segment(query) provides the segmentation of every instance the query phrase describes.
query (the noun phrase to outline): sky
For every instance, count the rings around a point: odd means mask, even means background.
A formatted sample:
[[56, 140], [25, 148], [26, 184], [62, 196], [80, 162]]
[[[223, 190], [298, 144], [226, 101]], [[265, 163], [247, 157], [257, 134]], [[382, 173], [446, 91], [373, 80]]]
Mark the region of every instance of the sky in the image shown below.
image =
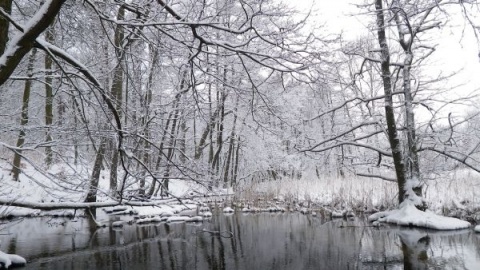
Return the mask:
[[[448, 11], [451, 15], [447, 24], [440, 31], [436, 31], [435, 36], [432, 41], [436, 46], [436, 51], [430, 58], [430, 65], [429, 69], [432, 74], [457, 74], [443, 85], [452, 88], [455, 86], [460, 85], [448, 94], [450, 97], [465, 96], [480, 87], [480, 68], [479, 47], [472, 30], [470, 26], [465, 25], [465, 20], [457, 10], [450, 7]], [[312, 7], [312, 23], [316, 25], [324, 24], [327, 31], [334, 33], [342, 33], [343, 37], [348, 40], [354, 40], [359, 37], [368, 34], [368, 19], [373, 20], [372, 15], [361, 14], [365, 11], [360, 9], [355, 5], [374, 1], [356, 0], [344, 0], [340, 1], [318, 0], [297, 0], [291, 5], [299, 9], [308, 10]], [[453, 107], [448, 109], [458, 115], [463, 114], [467, 111], [465, 108]]]

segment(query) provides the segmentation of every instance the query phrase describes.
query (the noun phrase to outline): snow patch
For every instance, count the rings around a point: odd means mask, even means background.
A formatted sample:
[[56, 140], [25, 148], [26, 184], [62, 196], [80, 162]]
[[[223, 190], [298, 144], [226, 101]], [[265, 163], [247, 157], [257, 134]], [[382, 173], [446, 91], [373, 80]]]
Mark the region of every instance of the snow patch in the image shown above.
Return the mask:
[[420, 197], [414, 192], [414, 189], [422, 186], [422, 183], [416, 178], [411, 178], [413, 179], [408, 179], [405, 184], [404, 188], [407, 199], [415, 204], [420, 206], [424, 204], [424, 200]]
[[147, 217], [145, 218], [141, 218], [136, 221], [137, 224], [141, 224], [152, 223], [160, 222], [163, 220], [159, 217]]
[[417, 209], [412, 201], [406, 200], [401, 204], [399, 209], [395, 210], [377, 213], [369, 216], [369, 221], [372, 222], [376, 221], [395, 224], [403, 226], [412, 226], [429, 228], [439, 230], [452, 230], [469, 228], [471, 225], [469, 222], [450, 217], [441, 216], [429, 211], [424, 212]]
[[1, 251], [0, 252], [0, 267], [7, 269], [11, 266], [22, 266], [26, 265], [26, 259], [18, 255], [14, 254], [8, 254]]
[[127, 223], [124, 221], [116, 221], [112, 223], [112, 227], [118, 227], [116, 228], [122, 227]]
[[169, 217], [166, 221], [167, 223], [178, 222], [202, 222], [203, 220], [203, 218], [199, 216], [192, 217], [184, 216], [171, 216], [173, 217]]
[[235, 211], [230, 207], [225, 207], [223, 210], [224, 213], [232, 213]]

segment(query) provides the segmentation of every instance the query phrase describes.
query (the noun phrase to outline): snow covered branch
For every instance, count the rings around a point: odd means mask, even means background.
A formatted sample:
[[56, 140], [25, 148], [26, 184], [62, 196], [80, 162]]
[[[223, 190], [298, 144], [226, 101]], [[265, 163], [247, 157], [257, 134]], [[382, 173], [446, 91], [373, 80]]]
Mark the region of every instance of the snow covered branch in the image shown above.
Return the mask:
[[62, 5], [66, 0], [47, 0], [35, 14], [27, 23], [22, 32], [15, 35], [9, 43], [4, 53], [0, 58], [0, 85], [3, 85], [13, 72], [23, 58], [32, 48], [36, 39], [53, 21], [60, 10]]

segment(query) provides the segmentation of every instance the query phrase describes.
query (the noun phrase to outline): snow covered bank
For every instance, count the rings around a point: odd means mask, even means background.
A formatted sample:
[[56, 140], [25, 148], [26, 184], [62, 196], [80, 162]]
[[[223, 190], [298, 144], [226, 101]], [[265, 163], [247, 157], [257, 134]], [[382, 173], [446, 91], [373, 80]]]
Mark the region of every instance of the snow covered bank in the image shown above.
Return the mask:
[[369, 221], [376, 223], [382, 222], [387, 223], [395, 224], [403, 226], [412, 226], [428, 228], [439, 230], [452, 230], [469, 228], [471, 225], [470, 223], [456, 218], [441, 216], [429, 211], [424, 212], [417, 209], [412, 202], [407, 200], [403, 202], [397, 210], [378, 212], [368, 217]]
[[[350, 176], [339, 178], [326, 176], [318, 179], [316, 175], [310, 175], [304, 174], [301, 179], [279, 179], [275, 181], [256, 183], [241, 187], [240, 198], [254, 199], [260, 195], [268, 199], [278, 198], [282, 200], [317, 204], [340, 210], [350, 208], [356, 211], [376, 211], [396, 208], [398, 203], [397, 190], [397, 183], [385, 181], [379, 179]], [[428, 208], [438, 214], [465, 218], [469, 216], [473, 216], [480, 211], [480, 174], [466, 169], [452, 172], [447, 174], [431, 176], [431, 180], [427, 180], [424, 190]]]
[[0, 269], [8, 269], [9, 267], [13, 267], [22, 266], [26, 265], [26, 259], [18, 255], [14, 254], [8, 254], [1, 251], [0, 252]]
[[[83, 211], [76, 211], [73, 209], [83, 209], [87, 207], [114, 207], [106, 209], [117, 215], [130, 214], [147, 215], [160, 214], [167, 211], [174, 213], [183, 210], [182, 206], [173, 205], [179, 201], [171, 198], [172, 204], [166, 199], [162, 200], [158, 198], [149, 202], [135, 201], [124, 199], [121, 205], [109, 196], [109, 171], [101, 171], [99, 186], [96, 203], [83, 203], [88, 189], [89, 166], [79, 165], [55, 164], [46, 172], [41, 172], [29, 164], [23, 164], [20, 181], [12, 181], [10, 173], [11, 165], [4, 161], [0, 161], [0, 218], [17, 217], [35, 217], [47, 215], [57, 217], [71, 217], [75, 215], [82, 215]], [[170, 184], [170, 191], [173, 196], [180, 198], [189, 197], [200, 192], [205, 192], [204, 188], [193, 182], [171, 179]], [[128, 188], [138, 190], [137, 186], [133, 185]], [[130, 191], [126, 189], [126, 194]]]

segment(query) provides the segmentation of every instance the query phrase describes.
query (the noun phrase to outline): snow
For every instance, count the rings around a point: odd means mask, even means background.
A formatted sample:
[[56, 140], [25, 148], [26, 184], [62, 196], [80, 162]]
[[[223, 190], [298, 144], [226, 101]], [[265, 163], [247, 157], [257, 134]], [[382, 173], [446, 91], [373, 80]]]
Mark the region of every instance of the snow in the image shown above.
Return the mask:
[[204, 205], [199, 208], [199, 212], [209, 212], [210, 210], [210, 208], [208, 206]]
[[423, 205], [424, 203], [424, 199], [415, 194], [414, 189], [421, 186], [422, 185], [420, 181], [416, 178], [412, 178], [407, 180], [404, 187], [407, 199], [414, 203], [416, 205]]
[[480, 225], [476, 225], [478, 226], [475, 226], [474, 231], [478, 233], [480, 233]]
[[203, 221], [203, 217], [199, 216], [195, 216], [193, 217], [192, 217], [188, 220], [186, 221], [189, 222], [201, 222]]
[[225, 207], [223, 210], [224, 213], [232, 213], [235, 211], [230, 207]]
[[189, 220], [191, 218], [187, 216], [173, 216], [169, 217], [166, 221], [167, 223], [176, 222], [185, 222]]
[[[397, 183], [373, 178], [350, 176], [343, 178], [328, 176], [317, 178], [315, 172], [303, 172], [301, 179], [281, 179], [252, 184], [244, 189], [259, 193], [289, 201], [305, 202], [310, 201], [322, 206], [326, 206], [341, 209], [351, 208], [355, 210], [368, 211], [379, 211], [376, 209], [393, 209], [397, 207], [398, 197]], [[462, 208], [467, 208], [468, 212], [472, 212], [476, 206], [480, 206], [480, 189], [477, 185], [480, 181], [480, 174], [468, 169], [459, 169], [450, 173], [446, 173], [424, 176], [425, 184], [424, 188], [425, 200], [429, 209], [437, 213], [443, 213], [447, 210], [456, 208], [455, 202], [462, 202]], [[245, 192], [245, 196], [248, 200], [249, 193]], [[412, 182], [408, 184], [412, 186], [416, 183]]]
[[126, 222], [124, 221], [116, 221], [112, 223], [112, 227], [122, 227], [124, 226]]
[[153, 206], [139, 207], [135, 207], [139, 216], [152, 216], [156, 215], [161, 216], [171, 216], [175, 214], [176, 213], [173, 208], [166, 205], [160, 205], [158, 206]]
[[39, 9], [27, 22], [23, 27], [23, 31], [14, 36], [8, 44], [8, 46], [5, 51], [3, 55], [1, 55], [0, 60], [0, 67], [6, 66], [9, 57], [10, 59], [20, 48], [19, 44], [25, 39], [26, 33], [30, 31], [34, 26], [38, 25], [47, 14], [49, 9], [52, 4], [52, 0], [46, 0], [43, 4]]
[[424, 212], [417, 209], [412, 201], [406, 200], [400, 205], [399, 209], [395, 210], [376, 213], [369, 217], [369, 221], [374, 222], [376, 221], [395, 224], [403, 226], [412, 226], [429, 228], [439, 230], [453, 230], [469, 228], [471, 225], [469, 222], [450, 217], [441, 216], [429, 211]]
[[14, 254], [8, 254], [1, 251], [0, 252], [0, 266], [3, 265], [3, 268], [7, 269], [11, 266], [21, 266], [26, 265], [26, 260], [22, 257], [18, 255]]
[[332, 211], [331, 215], [333, 219], [334, 218], [343, 218], [346, 213], [345, 211]]
[[[11, 181], [10, 170], [11, 164], [0, 160], [0, 178], [2, 182], [0, 190], [0, 217], [14, 216], [18, 217], [29, 216], [71, 216], [84, 213], [82, 211], [64, 210], [65, 208], [78, 209], [88, 206], [100, 207], [109, 215], [139, 215], [143, 216], [166, 215], [172, 215], [186, 209], [196, 209], [197, 205], [193, 201], [180, 205], [177, 199], [156, 199], [146, 202], [124, 200], [123, 205], [109, 197], [109, 171], [102, 171], [98, 190], [97, 203], [84, 203], [85, 193], [85, 179], [80, 174], [89, 175], [88, 166], [83, 165], [55, 164], [47, 171], [41, 171], [41, 168], [34, 167], [26, 161], [23, 165], [20, 181]], [[184, 181], [171, 179], [171, 192], [174, 196], [181, 197], [196, 188], [195, 184]], [[40, 209], [57, 209], [48, 211]], [[36, 207], [39, 209], [33, 209], [29, 207]]]
[[184, 216], [171, 216], [173, 217], [169, 217], [166, 221], [167, 223], [178, 222], [202, 222], [203, 220], [203, 218], [199, 216], [192, 217]]
[[145, 217], [147, 218], [142, 218], [138, 219], [136, 223], [138, 224], [142, 224], [158, 222], [162, 222], [162, 219], [159, 217]]

